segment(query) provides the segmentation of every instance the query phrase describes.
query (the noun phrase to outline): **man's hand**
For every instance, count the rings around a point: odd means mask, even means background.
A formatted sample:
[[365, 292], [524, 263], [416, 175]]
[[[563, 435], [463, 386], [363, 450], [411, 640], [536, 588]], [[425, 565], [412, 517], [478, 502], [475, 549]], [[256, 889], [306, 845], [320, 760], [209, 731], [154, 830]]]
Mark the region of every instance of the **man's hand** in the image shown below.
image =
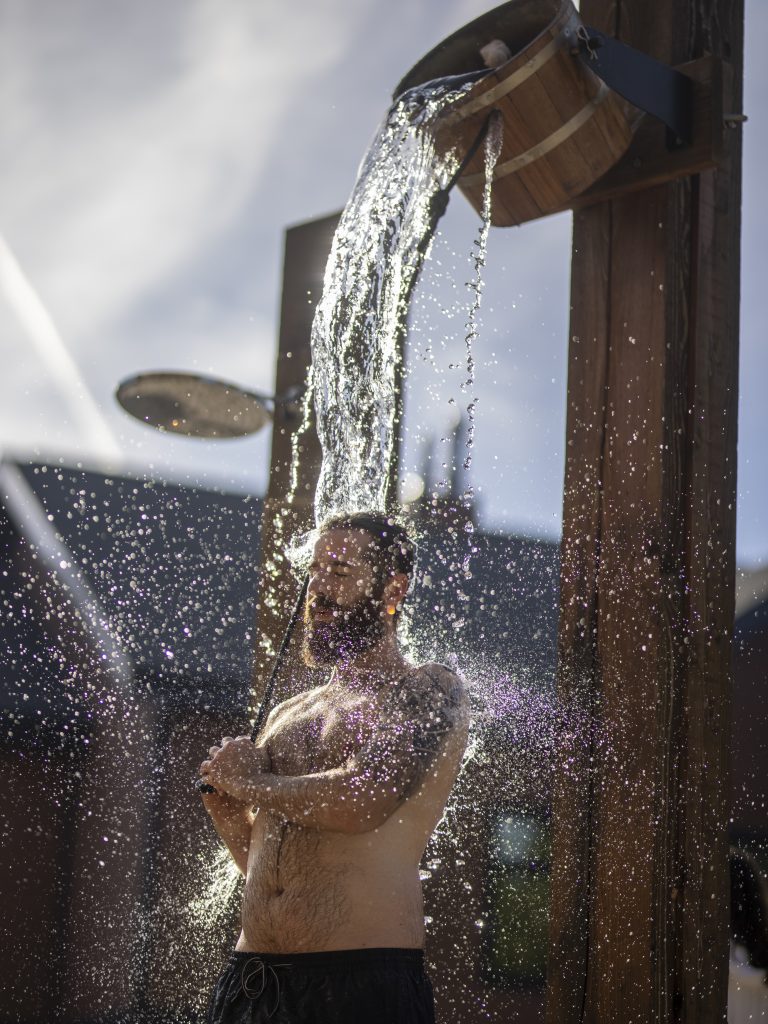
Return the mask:
[[209, 750], [209, 757], [200, 765], [200, 775], [203, 780], [214, 787], [219, 795], [224, 794], [247, 807], [252, 803], [250, 799], [252, 784], [256, 777], [270, 771], [270, 759], [265, 749], [256, 746], [248, 736], [240, 736], [235, 738], [224, 737], [220, 746], [212, 746]]
[[251, 805], [224, 792], [212, 791], [214, 792], [201, 792], [203, 804], [209, 815], [216, 821], [224, 823], [240, 818], [244, 819]]
[[214, 793], [202, 794], [203, 802], [220, 837], [228, 849], [236, 865], [244, 876], [247, 872], [253, 817], [251, 810], [253, 801], [248, 799], [248, 785], [253, 785], [253, 780], [270, 769], [270, 760], [265, 748], [255, 746], [248, 735], [235, 738], [224, 737], [220, 746], [216, 745], [209, 749], [208, 758], [199, 766], [202, 780], [214, 787]]
[[[457, 675], [447, 667], [428, 663], [386, 689], [378, 703], [371, 736], [359, 751], [334, 768], [299, 776], [282, 776], [236, 766], [227, 770], [221, 788], [261, 810], [270, 811], [303, 828], [354, 834], [371, 831], [382, 826], [401, 804], [419, 791], [429, 777], [436, 777], [442, 756], [456, 769], [466, 745], [469, 717], [465, 687]], [[212, 760], [211, 778], [221, 760], [235, 754], [228, 743]], [[239, 785], [238, 781], [249, 774], [251, 784]]]

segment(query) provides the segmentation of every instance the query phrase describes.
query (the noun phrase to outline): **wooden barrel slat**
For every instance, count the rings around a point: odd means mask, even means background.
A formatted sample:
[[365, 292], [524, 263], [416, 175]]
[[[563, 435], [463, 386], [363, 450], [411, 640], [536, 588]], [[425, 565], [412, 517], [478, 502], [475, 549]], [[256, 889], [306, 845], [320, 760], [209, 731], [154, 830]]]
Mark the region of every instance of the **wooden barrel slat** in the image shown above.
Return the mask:
[[[529, 111], [534, 110], [541, 120], [541, 136], [545, 138], [555, 133], [559, 128], [582, 110], [587, 100], [569, 96], [567, 102], [559, 101], [552, 90], [547, 88], [545, 82], [537, 80], [531, 82], [524, 97], [519, 97], [513, 104], [517, 117], [531, 117]], [[593, 179], [594, 172], [591, 163], [585, 160], [576, 139], [584, 135], [591, 135], [594, 130], [591, 123], [595, 118], [594, 114], [580, 131], [567, 139], [551, 152], [548, 159], [539, 161], [547, 170], [549, 177], [554, 172], [559, 183], [558, 192], [560, 203], [571, 196], [574, 188], [587, 178]], [[563, 180], [562, 170], [565, 166], [567, 180]]]
[[[470, 89], [466, 98], [450, 110], [436, 130], [438, 149], [443, 152], [454, 147], [459, 157], [468, 149], [492, 109], [502, 113], [504, 137], [493, 185], [492, 224], [501, 225], [521, 222], [559, 210], [606, 173], [624, 155], [633, 135], [627, 104], [588, 71], [572, 52], [580, 19], [570, 0], [557, 4], [551, 0], [537, 8], [532, 0], [512, 0], [466, 26], [425, 58], [405, 80], [410, 86], [445, 73], [448, 66], [456, 75], [476, 68], [481, 40], [516, 39], [519, 48], [512, 58]], [[482, 207], [484, 161], [481, 147], [460, 180], [458, 185], [479, 213]], [[533, 36], [520, 48], [521, 33], [528, 26]], [[549, 24], [542, 23], [541, 17], [551, 17]], [[514, 25], [519, 13], [522, 26]]]
[[[548, 170], [535, 163], [526, 168], [528, 174], [511, 175], [501, 188], [499, 179], [494, 182], [492, 200], [492, 224], [501, 226], [497, 214], [501, 207], [507, 210], [509, 216], [508, 223], [516, 224], [539, 216], [543, 213], [542, 196], [546, 196], [549, 204], [556, 203], [558, 193], [553, 193], [551, 179]], [[467, 168], [466, 178], [460, 179], [458, 185], [476, 210], [481, 211], [484, 179], [484, 160], [482, 152], [476, 155]], [[508, 111], [502, 111], [503, 122], [502, 127], [505, 138], [515, 137], [516, 142], [511, 155], [525, 151], [529, 140], [520, 140], [518, 122], [509, 118]], [[503, 152], [501, 160], [509, 154]]]
[[[492, 223], [498, 226], [501, 222], [497, 217], [503, 209], [506, 214], [506, 222], [514, 224], [540, 216], [540, 206], [522, 178], [515, 176], [510, 180], [510, 187], [504, 189], [492, 188]], [[466, 186], [460, 182], [461, 189], [472, 205], [478, 211], [482, 210], [483, 183], [479, 181], [475, 184]]]
[[[497, 226], [513, 226], [541, 216], [540, 206], [533, 198], [522, 180], [514, 179], [509, 189], [503, 191], [494, 189], [492, 195], [492, 225]], [[482, 188], [474, 186], [466, 189], [462, 187], [462, 191], [475, 209], [479, 211], [482, 209]]]
[[[517, 174], [509, 175], [510, 180], [518, 178], [520, 183], [527, 189], [539, 210], [559, 201], [561, 191], [556, 180], [552, 176], [550, 166], [541, 161], [535, 161]], [[507, 176], [495, 179], [494, 190], [504, 191]], [[504, 131], [508, 130], [510, 123], [514, 123], [514, 118], [505, 110], [504, 123]], [[503, 151], [498, 164], [502, 164], [506, 156]], [[518, 155], [514, 152], [511, 156]]]

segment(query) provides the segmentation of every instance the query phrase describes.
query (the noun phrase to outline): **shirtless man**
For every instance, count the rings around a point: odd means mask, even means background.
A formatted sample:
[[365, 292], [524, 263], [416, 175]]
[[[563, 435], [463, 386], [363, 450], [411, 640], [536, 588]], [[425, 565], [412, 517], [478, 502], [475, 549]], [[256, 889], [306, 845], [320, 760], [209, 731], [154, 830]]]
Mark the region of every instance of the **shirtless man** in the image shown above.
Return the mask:
[[440, 820], [467, 742], [468, 712], [463, 684], [453, 672], [438, 663], [416, 667], [405, 660], [397, 645], [396, 624], [413, 569], [413, 547], [404, 530], [381, 515], [358, 514], [331, 520], [322, 527], [313, 554], [305, 611], [304, 656], [308, 664], [332, 669], [327, 683], [291, 698], [272, 711], [254, 744], [249, 737], [225, 738], [200, 766], [200, 776], [217, 791], [202, 798], [214, 825], [245, 878], [241, 932], [236, 949], [213, 994], [208, 1019], [211, 1024], [271, 1022], [275, 1024], [427, 1024], [434, 1021], [432, 990], [423, 964], [424, 914], [418, 867], [431, 833]]

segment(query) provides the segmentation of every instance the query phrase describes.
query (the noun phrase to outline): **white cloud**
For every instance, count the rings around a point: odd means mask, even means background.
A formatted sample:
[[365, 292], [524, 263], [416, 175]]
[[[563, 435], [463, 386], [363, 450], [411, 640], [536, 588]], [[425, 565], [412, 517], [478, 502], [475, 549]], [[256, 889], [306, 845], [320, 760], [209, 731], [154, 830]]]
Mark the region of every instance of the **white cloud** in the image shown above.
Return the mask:
[[[82, 19], [69, 28], [65, 19], [55, 19], [56, 36], [40, 38], [21, 32], [28, 49], [9, 47], [3, 85], [10, 122], [3, 130], [0, 220], [68, 337], [95, 336], [203, 247], [235, 217], [262, 174], [286, 129], [284, 113], [319, 71], [335, 61], [356, 18], [340, 18], [341, 2], [302, 6], [301, 17], [285, 19], [284, 8], [274, 3], [198, 2], [172, 5], [177, 18], [158, 38], [146, 34], [145, 77], [138, 76], [129, 91], [120, 85], [135, 57], [136, 39], [82, 34]], [[30, 5], [28, 18], [38, 20], [42, 4]]]
[[39, 361], [46, 367], [51, 383], [56, 382], [69, 407], [71, 418], [107, 457], [116, 457], [119, 453], [116, 443], [76, 363], [42, 302], [32, 287], [14, 255], [0, 235], [0, 294], [5, 300], [8, 312], [12, 312], [24, 335], [26, 351], [35, 353]]

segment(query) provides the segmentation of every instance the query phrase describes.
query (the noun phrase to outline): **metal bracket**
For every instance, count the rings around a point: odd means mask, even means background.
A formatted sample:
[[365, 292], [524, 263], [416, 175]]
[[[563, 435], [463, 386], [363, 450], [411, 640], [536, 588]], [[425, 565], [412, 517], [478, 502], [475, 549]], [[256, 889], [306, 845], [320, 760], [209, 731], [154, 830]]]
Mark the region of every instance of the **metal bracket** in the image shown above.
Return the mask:
[[584, 26], [579, 29], [579, 43], [576, 54], [587, 68], [599, 77], [613, 90], [635, 106], [661, 120], [669, 129], [668, 146], [672, 148], [690, 144], [693, 137], [693, 87], [690, 78], [676, 70], [594, 28]]

